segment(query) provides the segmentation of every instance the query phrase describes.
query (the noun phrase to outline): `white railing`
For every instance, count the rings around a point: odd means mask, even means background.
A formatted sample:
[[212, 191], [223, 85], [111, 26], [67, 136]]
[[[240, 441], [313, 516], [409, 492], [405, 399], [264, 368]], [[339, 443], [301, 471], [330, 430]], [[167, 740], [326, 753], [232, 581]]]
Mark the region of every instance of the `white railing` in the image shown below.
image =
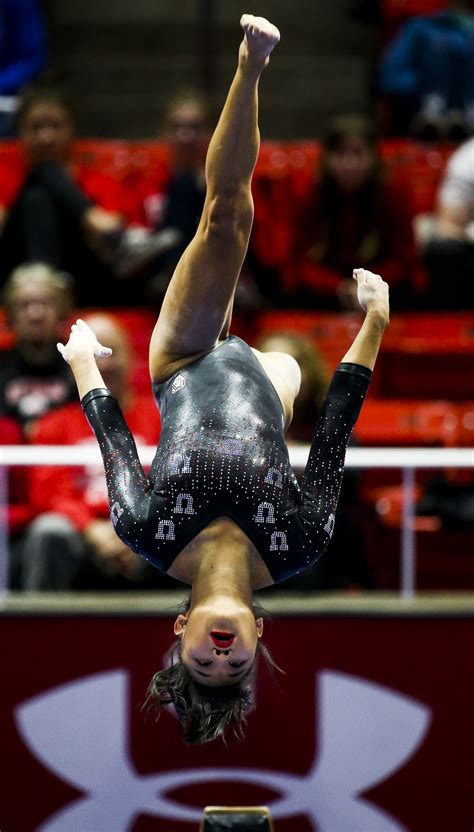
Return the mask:
[[[414, 525], [415, 509], [415, 471], [420, 468], [474, 468], [474, 448], [392, 448], [349, 448], [346, 457], [346, 468], [394, 468], [402, 470], [402, 517], [400, 559], [400, 590], [403, 598], [410, 599], [414, 596], [416, 581], [416, 537]], [[64, 465], [69, 466], [102, 464], [99, 449], [93, 446], [23, 446], [0, 446], [0, 591], [5, 591], [7, 583], [7, 525], [5, 508], [8, 498], [6, 471], [7, 466], [54, 465]], [[295, 470], [303, 469], [308, 458], [309, 446], [294, 445], [289, 447], [291, 463]], [[137, 449], [143, 465], [150, 465], [156, 452], [156, 447], [142, 446]]]

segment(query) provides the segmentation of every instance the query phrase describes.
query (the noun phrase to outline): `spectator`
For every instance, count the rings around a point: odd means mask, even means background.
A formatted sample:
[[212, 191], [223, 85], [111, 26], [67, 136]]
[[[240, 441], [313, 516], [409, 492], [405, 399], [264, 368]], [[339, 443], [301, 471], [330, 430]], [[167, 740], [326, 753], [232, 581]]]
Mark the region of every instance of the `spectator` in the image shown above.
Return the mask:
[[[150, 567], [116, 536], [110, 518], [102, 467], [99, 460], [97, 465], [78, 467], [37, 467], [31, 471], [30, 501], [37, 517], [30, 527], [22, 551], [21, 588], [32, 590], [112, 589], [118, 590], [176, 584]], [[159, 415], [150, 396], [138, 397], [129, 383], [132, 357], [126, 333], [112, 316], [98, 314], [87, 319], [99, 336], [113, 348], [113, 355], [109, 358], [98, 362], [106, 384], [120, 402], [138, 443], [156, 445], [160, 427]], [[32, 439], [34, 444], [53, 444], [94, 447], [95, 441], [77, 401], [48, 414], [36, 424]]]
[[[171, 147], [170, 168], [165, 176], [160, 175], [158, 183], [150, 179], [145, 184], [143, 206], [147, 222], [154, 230], [167, 231], [175, 234], [176, 243], [153, 263], [153, 276], [148, 282], [148, 296], [156, 303], [160, 303], [179, 259], [196, 232], [205, 201], [205, 159], [212, 126], [212, 117], [208, 101], [196, 91], [182, 91], [171, 99], [165, 107], [163, 119], [162, 138]], [[259, 263], [251, 248], [236, 291], [236, 306], [254, 306], [261, 304], [258, 283]]]
[[[28, 499], [28, 468], [24, 466], [9, 466], [6, 481], [6, 493], [2, 493], [0, 499], [6, 499], [8, 503], [7, 512], [4, 516], [7, 524], [6, 532], [7, 554], [9, 567], [15, 562], [15, 551], [28, 524], [34, 518]], [[4, 416], [0, 416], [0, 435], [2, 445], [21, 445], [24, 441], [20, 427], [14, 420]], [[9, 578], [9, 583], [12, 588], [18, 588], [18, 583], [12, 567]], [[0, 557], [4, 557], [4, 553], [0, 551]], [[4, 508], [0, 504], [0, 511]], [[3, 479], [0, 489], [2, 491]], [[2, 544], [0, 539], [0, 549]]]
[[20, 263], [39, 261], [67, 271], [76, 280], [76, 300], [79, 305], [118, 305], [128, 301], [129, 288], [115, 278], [127, 274], [162, 248], [163, 240], [152, 235], [144, 228], [129, 228], [131, 201], [118, 181], [93, 168], [76, 164], [73, 154], [75, 123], [73, 108], [64, 89], [46, 85], [39, 85], [25, 92], [17, 116], [19, 133], [24, 159], [20, 167], [3, 171], [0, 189], [0, 219], [3, 212], [3, 233], [0, 243], [0, 280]]
[[148, 288], [150, 295], [161, 301], [173, 271], [182, 253], [193, 237], [202, 212], [205, 196], [205, 179], [204, 172], [205, 158], [210, 135], [211, 116], [206, 100], [192, 90], [178, 94], [168, 102], [163, 115], [162, 138], [170, 147], [170, 166], [166, 173], [158, 182], [151, 179], [146, 183], [143, 204], [147, 222], [154, 229], [171, 229], [177, 232], [175, 245], [153, 263], [154, 277]]
[[0, 413], [15, 419], [27, 436], [34, 420], [50, 410], [74, 399], [76, 393], [72, 373], [57, 354], [56, 343], [62, 336], [64, 327], [72, 310], [72, 295], [67, 278], [44, 264], [38, 263], [18, 267], [12, 274], [4, 288], [4, 302], [8, 322], [15, 336], [15, 344], [0, 357]]
[[377, 145], [376, 130], [371, 121], [361, 116], [340, 116], [329, 124], [322, 141], [322, 156], [317, 177], [303, 182], [296, 209], [293, 251], [287, 267], [283, 269], [283, 304], [331, 309], [356, 309], [356, 285], [352, 277], [353, 263], [383, 275], [390, 287], [392, 306], [396, 309], [410, 306], [417, 267], [412, 223], [411, 194], [402, 186], [390, 181], [383, 168]]
[[[373, 588], [373, 579], [365, 557], [363, 530], [359, 518], [358, 473], [352, 469], [345, 470], [337, 511], [337, 519], [332, 539], [323, 557], [302, 573], [279, 584], [278, 588], [293, 590], [330, 590], [368, 588]], [[322, 357], [309, 339], [290, 332], [263, 335], [255, 346], [260, 350], [282, 352], [292, 355], [298, 362], [301, 372], [301, 387], [294, 403], [293, 418], [286, 434], [289, 443], [296, 444], [301, 443], [310, 444], [313, 438], [314, 428], [329, 385], [329, 377]]]
[[429, 288], [425, 306], [434, 309], [474, 309], [474, 137], [465, 142], [451, 157], [439, 192], [434, 234], [425, 245], [424, 256], [429, 276]]
[[406, 22], [386, 49], [381, 60], [379, 76], [379, 90], [389, 98], [393, 133], [404, 135], [412, 133], [421, 138], [434, 140], [466, 138], [474, 129], [474, 0], [451, 0], [447, 8], [428, 15], [419, 15]]
[[46, 41], [42, 18], [36, 0], [0, 0], [0, 137], [11, 135], [14, 127], [14, 116], [18, 102], [18, 95], [22, 88], [33, 81], [46, 64]]

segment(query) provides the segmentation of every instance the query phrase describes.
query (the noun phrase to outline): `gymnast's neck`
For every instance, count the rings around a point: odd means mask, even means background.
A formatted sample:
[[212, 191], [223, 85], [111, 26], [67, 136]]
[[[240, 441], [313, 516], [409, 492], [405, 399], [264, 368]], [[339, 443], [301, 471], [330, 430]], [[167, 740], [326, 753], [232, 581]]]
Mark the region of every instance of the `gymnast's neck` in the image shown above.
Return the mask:
[[192, 605], [224, 593], [247, 605], [251, 605], [253, 591], [272, 584], [273, 580], [269, 571], [254, 545], [236, 523], [226, 517], [219, 517], [206, 527], [184, 548], [173, 562], [168, 572], [171, 576], [192, 585]]

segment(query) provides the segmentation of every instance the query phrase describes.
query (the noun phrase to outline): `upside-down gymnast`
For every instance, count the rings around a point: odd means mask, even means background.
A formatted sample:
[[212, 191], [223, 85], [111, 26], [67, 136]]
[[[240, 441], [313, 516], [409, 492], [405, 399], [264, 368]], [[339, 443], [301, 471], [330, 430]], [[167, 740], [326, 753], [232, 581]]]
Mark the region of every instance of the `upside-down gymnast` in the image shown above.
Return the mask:
[[239, 734], [249, 707], [257, 653], [270, 657], [260, 641], [264, 621], [253, 611], [252, 592], [303, 570], [324, 552], [333, 530], [347, 442], [360, 411], [389, 314], [387, 285], [380, 277], [362, 269], [354, 270], [360, 304], [366, 313], [359, 332], [334, 375], [316, 429], [301, 487], [291, 469], [284, 434], [300, 384], [300, 369], [293, 358], [283, 353], [260, 353], [229, 333], [234, 292], [247, 248], [253, 217], [251, 179], [258, 153], [257, 96], [259, 77], [280, 37], [277, 28], [264, 19], [245, 14], [240, 21], [245, 34], [239, 52], [238, 67], [208, 150], [206, 165], [207, 194], [201, 221], [170, 282], [150, 343], [150, 371], [154, 396], [161, 413], [163, 431], [148, 478], [142, 470], [135, 444], [116, 401], [105, 387], [95, 359], [110, 354], [82, 320], [72, 326], [68, 343], [57, 347], [73, 369], [84, 411], [99, 443], [105, 468], [112, 521], [119, 537], [156, 567], [191, 586], [189, 609], [175, 620], [176, 646], [173, 665], [155, 673], [148, 692], [158, 707], [172, 701], [179, 716], [187, 743], [203, 743], [223, 734], [229, 725]]

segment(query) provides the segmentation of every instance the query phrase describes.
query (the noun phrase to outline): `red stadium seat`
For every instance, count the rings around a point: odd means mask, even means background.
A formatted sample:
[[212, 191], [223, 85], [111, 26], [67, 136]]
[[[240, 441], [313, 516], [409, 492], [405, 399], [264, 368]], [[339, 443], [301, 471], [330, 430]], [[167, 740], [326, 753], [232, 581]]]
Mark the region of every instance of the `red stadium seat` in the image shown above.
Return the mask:
[[[368, 397], [365, 401], [354, 431], [355, 439], [362, 445], [371, 446], [419, 447], [456, 446], [459, 419], [456, 406], [447, 401], [409, 401], [385, 399], [379, 399]], [[365, 500], [372, 505], [380, 498], [379, 488], [389, 486], [399, 486], [401, 475], [398, 469], [365, 469], [362, 474], [362, 493]], [[420, 482], [428, 480], [432, 474], [421, 470], [417, 475]]]
[[[126, 141], [86, 138], [75, 141], [74, 156], [83, 165], [96, 168], [120, 181], [136, 183], [142, 178], [163, 180], [170, 168], [171, 152], [170, 145], [161, 140], [143, 141]], [[384, 140], [381, 145], [381, 152], [392, 175], [408, 182], [413, 190], [416, 214], [432, 210], [437, 188], [448, 158], [453, 151], [452, 145], [438, 146], [427, 145], [411, 140]], [[255, 172], [255, 183], [260, 179], [285, 180], [297, 197], [299, 185], [312, 177], [317, 169], [321, 148], [317, 141], [296, 141], [287, 143], [266, 141], [262, 142]], [[21, 153], [17, 141], [0, 142], [0, 166], [21, 165]]]
[[381, 146], [381, 153], [389, 173], [393, 178], [409, 185], [412, 195], [414, 214], [432, 212], [435, 206], [436, 194], [448, 160], [455, 148], [451, 145], [429, 145], [409, 139], [384, 140]]
[[456, 409], [450, 402], [440, 401], [404, 401], [385, 399], [380, 400], [372, 398], [365, 402], [356, 427], [356, 435], [359, 442], [364, 445], [381, 446], [451, 446], [456, 443], [458, 426], [458, 414]]
[[128, 143], [124, 141], [114, 140], [90, 139], [81, 139], [74, 143], [73, 157], [75, 161], [86, 167], [90, 167], [95, 168], [115, 179], [124, 180], [131, 161], [131, 154]]
[[[403, 501], [403, 488], [398, 484], [374, 488], [371, 492], [371, 498], [380, 521], [388, 528], [400, 529], [402, 523]], [[428, 517], [413, 517], [413, 528], [418, 531], [438, 531], [440, 527], [440, 522], [438, 518], [430, 516]], [[423, 490], [420, 483], [416, 483], [414, 490], [415, 499], [417, 500], [422, 496]]]
[[316, 347], [324, 350], [324, 346], [330, 345], [342, 355], [351, 344], [360, 327], [362, 320], [361, 315], [354, 313], [328, 313], [308, 312], [301, 310], [274, 310], [267, 312], [263, 312], [259, 317], [259, 334], [261, 335], [286, 331], [301, 335], [313, 341]]
[[446, 0], [380, 0], [379, 6], [381, 14], [385, 20], [394, 20], [406, 19], [413, 16], [423, 14], [429, 14], [439, 10], [447, 5]]
[[425, 348], [441, 343], [446, 347], [461, 350], [468, 349], [474, 344], [474, 314], [461, 312], [446, 313], [442, 312], [424, 312], [420, 313], [406, 313], [392, 316], [390, 325], [384, 337], [384, 344], [402, 342], [406, 346]]
[[[472, 528], [460, 529], [445, 529], [441, 527], [438, 518], [417, 517], [415, 521], [416, 539], [416, 586], [418, 591], [472, 591], [474, 587], [474, 561], [472, 554], [474, 547], [474, 532]], [[366, 537], [366, 549], [368, 561], [378, 590], [398, 590], [400, 586], [400, 523], [396, 518], [397, 507], [392, 507], [387, 515], [392, 521], [384, 523], [379, 515], [377, 523], [372, 516]]]
[[289, 176], [291, 168], [289, 154], [286, 145], [280, 142], [265, 141], [261, 143], [254, 176], [261, 177], [279, 178]]
[[447, 5], [447, 0], [380, 0], [379, 5], [381, 21], [382, 37], [383, 43], [387, 43], [393, 36], [401, 25], [413, 16], [430, 14], [439, 10]]
[[[328, 313], [308, 312], [300, 310], [274, 310], [260, 314], [257, 327], [257, 336], [261, 337], [268, 334], [275, 334], [279, 332], [287, 332], [302, 336], [313, 342], [314, 346], [324, 358], [328, 373], [332, 374], [352, 342], [360, 327], [362, 320], [361, 314], [355, 313]], [[379, 386], [379, 374], [377, 369], [370, 385], [370, 396], [376, 394]]]
[[0, 141], [0, 165], [4, 164], [14, 164], [19, 162], [22, 158], [19, 143], [14, 140], [10, 141]]
[[130, 160], [133, 167], [141, 169], [159, 167], [164, 166], [169, 168], [171, 161], [171, 148], [168, 142], [157, 140], [152, 141], [130, 142], [129, 144]]
[[458, 406], [458, 417], [459, 421], [458, 438], [458, 442], [461, 447], [467, 447], [474, 448], [474, 401], [470, 402], [466, 402]]
[[474, 398], [474, 374], [472, 370], [474, 359], [474, 315], [470, 313], [418, 313], [394, 316], [384, 338], [379, 363], [379, 373], [382, 397], [419, 398], [461, 400]]

